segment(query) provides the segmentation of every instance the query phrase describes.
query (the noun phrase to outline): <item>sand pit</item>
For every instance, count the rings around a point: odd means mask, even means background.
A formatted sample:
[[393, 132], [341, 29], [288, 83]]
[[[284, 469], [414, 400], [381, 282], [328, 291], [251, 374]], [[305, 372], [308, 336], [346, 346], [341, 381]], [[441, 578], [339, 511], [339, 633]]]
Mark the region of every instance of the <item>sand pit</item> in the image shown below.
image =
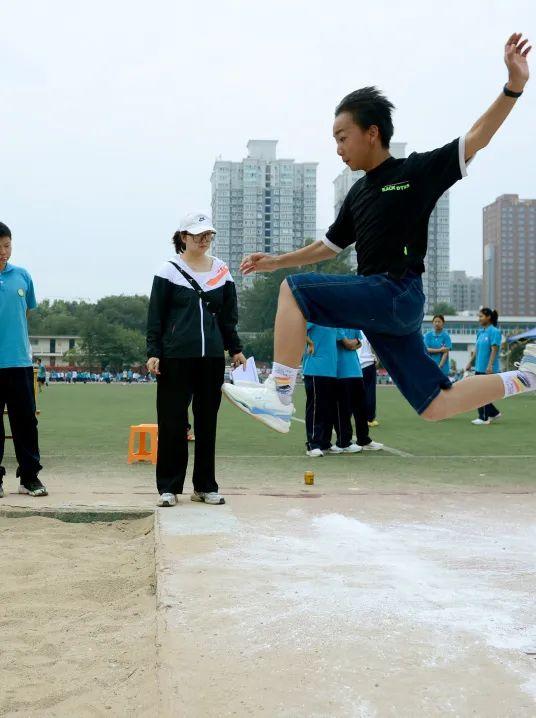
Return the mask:
[[103, 716], [155, 716], [157, 703], [155, 640], [154, 551], [152, 518], [106, 523], [66, 523], [53, 518], [31, 517], [27, 518], [0, 518], [0, 545], [2, 572], [0, 587], [0, 670], [2, 689], [0, 693], [0, 715], [30, 718]]

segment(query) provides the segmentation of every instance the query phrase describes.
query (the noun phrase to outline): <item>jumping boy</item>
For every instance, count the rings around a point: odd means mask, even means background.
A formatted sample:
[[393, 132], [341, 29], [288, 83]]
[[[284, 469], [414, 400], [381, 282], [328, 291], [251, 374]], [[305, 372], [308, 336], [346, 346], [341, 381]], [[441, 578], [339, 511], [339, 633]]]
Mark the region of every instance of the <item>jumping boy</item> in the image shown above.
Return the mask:
[[311, 273], [290, 275], [281, 285], [274, 335], [274, 362], [271, 376], [259, 387], [224, 384], [223, 392], [236, 406], [279, 432], [288, 433], [293, 412], [292, 395], [305, 339], [306, 321], [325, 326], [364, 329], [381, 362], [407, 400], [422, 417], [434, 422], [519, 393], [536, 390], [536, 344], [527, 345], [518, 370], [469, 378], [453, 385], [425, 351], [421, 333], [424, 302], [421, 276], [424, 271], [428, 224], [431, 213], [441, 195], [466, 174], [466, 166], [478, 151], [486, 147], [518, 101], [529, 78], [527, 40], [516, 32], [507, 40], [504, 57], [509, 77], [499, 96], [467, 134], [438, 149], [396, 160], [389, 154], [389, 144], [393, 133], [392, 104], [374, 87], [363, 88], [347, 95], [336, 108], [333, 132], [341, 159], [353, 170], [363, 169], [367, 174], [353, 185], [325, 239], [279, 257], [259, 252], [245, 257], [240, 268], [246, 274], [311, 264], [331, 258], [355, 242], [359, 275], [346, 276]]

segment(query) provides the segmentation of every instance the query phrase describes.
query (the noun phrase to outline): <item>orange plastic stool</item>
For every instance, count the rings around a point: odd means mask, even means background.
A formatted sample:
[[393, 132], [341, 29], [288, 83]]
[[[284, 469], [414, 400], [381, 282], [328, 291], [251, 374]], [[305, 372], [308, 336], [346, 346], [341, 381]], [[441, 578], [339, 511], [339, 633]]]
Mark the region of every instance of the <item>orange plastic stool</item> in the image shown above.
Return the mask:
[[[138, 461], [148, 461], [155, 465], [157, 460], [158, 436], [158, 429], [157, 424], [141, 424], [139, 425], [131, 425], [130, 432], [128, 455], [128, 464]], [[147, 449], [146, 438], [149, 435], [149, 446]], [[138, 448], [136, 452], [136, 437], [138, 437]]]

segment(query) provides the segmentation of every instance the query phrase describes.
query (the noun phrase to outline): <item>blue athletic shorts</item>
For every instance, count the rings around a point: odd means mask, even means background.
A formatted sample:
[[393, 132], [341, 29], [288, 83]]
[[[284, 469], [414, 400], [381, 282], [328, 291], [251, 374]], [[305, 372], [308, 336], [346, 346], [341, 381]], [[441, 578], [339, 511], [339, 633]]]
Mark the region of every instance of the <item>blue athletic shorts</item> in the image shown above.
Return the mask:
[[422, 413], [442, 389], [451, 388], [451, 382], [426, 351], [421, 329], [425, 299], [420, 276], [412, 273], [400, 279], [395, 279], [386, 274], [365, 276], [355, 275], [331, 275], [314, 273], [288, 275], [287, 281], [305, 318], [309, 321], [323, 326], [360, 329], [364, 331], [384, 367], [406, 399], [418, 413]]

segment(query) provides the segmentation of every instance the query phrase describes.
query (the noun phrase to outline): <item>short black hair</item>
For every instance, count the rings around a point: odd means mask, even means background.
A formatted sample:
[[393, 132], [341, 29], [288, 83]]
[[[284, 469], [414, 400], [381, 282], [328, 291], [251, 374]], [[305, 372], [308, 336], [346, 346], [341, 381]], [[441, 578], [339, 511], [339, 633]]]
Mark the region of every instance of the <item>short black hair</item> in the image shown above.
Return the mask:
[[10, 230], [8, 226], [1, 222], [0, 223], [0, 237], [5, 237], [12, 238], [11, 230]]
[[441, 319], [444, 324], [445, 322], [445, 318], [443, 314], [435, 314], [432, 321], [433, 321], [437, 318]]
[[175, 248], [176, 253], [179, 254], [185, 252], [186, 246], [183, 240], [183, 234], [187, 233], [180, 231], [176, 231], [172, 237], [172, 241]]
[[394, 130], [391, 113], [396, 108], [375, 86], [361, 88], [346, 95], [336, 107], [335, 112], [335, 117], [344, 112], [351, 113], [354, 123], [362, 129], [366, 130], [373, 125], [377, 126], [380, 134], [382, 146], [388, 150]]

